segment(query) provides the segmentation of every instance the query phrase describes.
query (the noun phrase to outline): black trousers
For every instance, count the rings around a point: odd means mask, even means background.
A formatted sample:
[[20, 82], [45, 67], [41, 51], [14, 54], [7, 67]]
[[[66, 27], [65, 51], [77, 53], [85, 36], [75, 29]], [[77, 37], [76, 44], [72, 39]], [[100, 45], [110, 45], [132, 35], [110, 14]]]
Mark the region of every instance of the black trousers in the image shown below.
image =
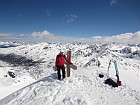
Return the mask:
[[61, 69], [62, 71], [62, 76], [64, 80], [65, 76], [65, 67], [63, 66], [57, 66], [57, 73], [59, 81], [61, 78]]

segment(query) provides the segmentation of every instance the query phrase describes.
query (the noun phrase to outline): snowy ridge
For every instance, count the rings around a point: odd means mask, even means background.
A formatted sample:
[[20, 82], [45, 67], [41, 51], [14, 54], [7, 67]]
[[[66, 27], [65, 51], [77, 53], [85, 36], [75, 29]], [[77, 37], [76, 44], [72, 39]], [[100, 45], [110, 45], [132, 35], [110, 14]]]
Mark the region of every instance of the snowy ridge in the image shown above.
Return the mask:
[[[95, 44], [69, 43], [64, 44], [60, 43], [40, 43], [36, 44], [22, 44], [15, 47], [0, 48], [0, 55], [4, 54], [8, 55], [10, 54], [19, 55], [20, 57], [24, 57], [28, 59], [32, 59], [35, 62], [40, 61], [38, 66], [24, 65], [25, 64], [19, 66], [15, 66], [11, 64], [7, 63], [0, 59], [0, 69], [2, 72], [0, 76], [0, 80], [1, 90], [6, 92], [1, 92], [0, 96], [1, 100], [0, 101], [0, 105], [115, 105], [140, 105], [140, 85], [139, 87], [140, 79], [140, 60], [139, 53], [140, 47], [137, 45], [127, 45], [111, 43], [112, 44]], [[78, 66], [78, 70], [71, 70], [71, 77], [67, 78], [63, 81], [58, 81], [56, 71], [52, 70], [54, 65], [56, 56], [60, 50], [66, 51], [64, 53], [71, 48], [72, 54], [72, 62]], [[123, 85], [117, 88], [114, 88], [104, 83], [108, 77], [107, 72], [108, 64], [111, 59], [117, 60], [119, 71], [120, 79]], [[114, 66], [115, 65], [111, 64], [110, 69], [109, 77], [116, 81]], [[11, 78], [6, 72], [11, 71], [16, 74], [16, 78]], [[103, 79], [98, 77], [100, 73], [104, 75]], [[128, 57], [128, 54], [135, 56], [133, 57]], [[14, 90], [9, 91], [8, 92], [9, 88]], [[137, 55], [133, 54], [137, 51]], [[5, 85], [3, 84], [8, 83]], [[4, 76], [7, 75], [7, 77]]]

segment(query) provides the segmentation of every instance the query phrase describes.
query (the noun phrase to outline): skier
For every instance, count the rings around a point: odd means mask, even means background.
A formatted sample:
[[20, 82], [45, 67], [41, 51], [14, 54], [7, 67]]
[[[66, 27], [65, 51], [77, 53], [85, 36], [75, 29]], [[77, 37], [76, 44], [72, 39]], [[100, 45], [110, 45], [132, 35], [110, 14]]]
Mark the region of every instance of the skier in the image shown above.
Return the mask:
[[65, 71], [64, 62], [67, 61], [68, 63], [73, 65], [73, 63], [71, 63], [68, 59], [67, 57], [66, 59], [66, 57], [63, 53], [61, 50], [60, 53], [56, 56], [56, 60], [55, 65], [57, 69], [57, 71], [58, 79], [61, 80], [61, 73], [60, 73], [62, 69], [62, 76], [64, 80], [65, 77]]

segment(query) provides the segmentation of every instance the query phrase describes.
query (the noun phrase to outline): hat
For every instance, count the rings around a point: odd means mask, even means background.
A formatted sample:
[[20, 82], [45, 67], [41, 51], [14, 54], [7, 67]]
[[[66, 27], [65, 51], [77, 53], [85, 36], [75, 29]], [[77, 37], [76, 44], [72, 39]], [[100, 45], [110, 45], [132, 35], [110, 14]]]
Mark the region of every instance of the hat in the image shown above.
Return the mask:
[[60, 50], [60, 53], [64, 53], [65, 51], [64, 50]]
[[60, 50], [59, 54], [64, 54], [66, 52], [64, 50]]

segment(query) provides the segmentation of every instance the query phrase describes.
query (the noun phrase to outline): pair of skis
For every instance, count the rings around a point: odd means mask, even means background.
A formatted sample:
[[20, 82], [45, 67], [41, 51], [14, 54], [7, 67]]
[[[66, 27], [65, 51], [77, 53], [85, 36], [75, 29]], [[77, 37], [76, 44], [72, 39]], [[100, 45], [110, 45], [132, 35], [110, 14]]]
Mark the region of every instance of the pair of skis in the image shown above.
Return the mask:
[[122, 85], [120, 79], [119, 80], [119, 75], [118, 66], [116, 60], [110, 60], [109, 63], [108, 69], [108, 73], [107, 74], [109, 78], [109, 69], [112, 61], [114, 64], [116, 73], [117, 81], [117, 85], [120, 86]]

